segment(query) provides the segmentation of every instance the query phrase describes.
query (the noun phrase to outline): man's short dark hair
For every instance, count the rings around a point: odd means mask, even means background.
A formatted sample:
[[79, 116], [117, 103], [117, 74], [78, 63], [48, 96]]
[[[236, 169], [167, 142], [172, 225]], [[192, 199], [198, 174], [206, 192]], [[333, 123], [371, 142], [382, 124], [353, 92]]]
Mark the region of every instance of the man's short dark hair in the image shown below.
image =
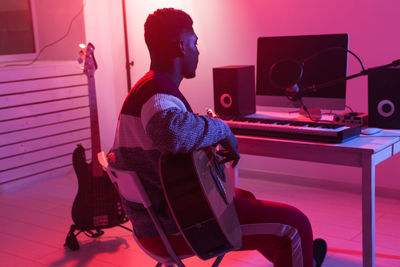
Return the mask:
[[149, 15], [144, 25], [144, 33], [145, 41], [149, 49], [150, 53], [155, 52], [162, 52], [172, 41], [177, 41], [179, 37], [182, 32], [192, 30], [193, 21], [189, 15], [182, 10], [178, 10], [171, 8], [165, 8], [163, 9], [157, 9], [154, 13]]

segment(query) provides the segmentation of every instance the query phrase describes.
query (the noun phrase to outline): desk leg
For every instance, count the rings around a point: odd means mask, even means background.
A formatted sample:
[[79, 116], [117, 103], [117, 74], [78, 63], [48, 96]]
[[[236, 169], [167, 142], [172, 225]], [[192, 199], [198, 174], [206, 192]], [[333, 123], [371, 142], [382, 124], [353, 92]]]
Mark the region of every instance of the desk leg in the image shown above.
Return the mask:
[[375, 165], [373, 155], [363, 155], [362, 172], [362, 225], [363, 263], [363, 267], [375, 267]]
[[237, 188], [239, 186], [238, 181], [239, 183], [238, 167], [238, 166], [233, 167], [235, 168], [230, 167], [229, 169], [230, 173], [229, 173], [230, 175], [230, 179], [231, 177], [234, 187]]

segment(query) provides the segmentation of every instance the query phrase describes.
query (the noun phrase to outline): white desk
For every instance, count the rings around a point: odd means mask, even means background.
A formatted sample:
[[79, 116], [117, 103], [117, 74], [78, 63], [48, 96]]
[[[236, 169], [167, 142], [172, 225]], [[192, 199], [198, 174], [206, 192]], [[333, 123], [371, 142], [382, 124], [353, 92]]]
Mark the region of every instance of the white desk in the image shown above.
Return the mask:
[[[400, 130], [386, 130], [374, 135], [368, 136], [361, 136], [341, 144], [331, 144], [297, 141], [245, 136], [236, 135], [239, 142], [239, 153], [245, 154], [315, 162], [358, 167], [362, 169], [362, 225], [363, 247], [363, 267], [371, 267], [375, 266], [375, 166], [399, 152], [400, 148]], [[234, 176], [237, 185], [237, 169]]]

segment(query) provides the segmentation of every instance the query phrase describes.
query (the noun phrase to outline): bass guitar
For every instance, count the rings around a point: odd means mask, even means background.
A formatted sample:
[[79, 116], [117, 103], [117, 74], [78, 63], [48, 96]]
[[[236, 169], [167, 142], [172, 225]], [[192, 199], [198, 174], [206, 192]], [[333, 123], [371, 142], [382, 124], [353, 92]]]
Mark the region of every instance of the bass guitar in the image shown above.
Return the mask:
[[[125, 227], [119, 224], [125, 223], [128, 220], [121, 204], [121, 200], [118, 192], [99, 162], [96, 155], [101, 151], [100, 144], [99, 128], [94, 73], [97, 67], [93, 52], [95, 47], [90, 43], [86, 46], [84, 71], [88, 79], [89, 97], [90, 115], [92, 154], [92, 159], [91, 163], [87, 163], [85, 153], [85, 149], [79, 144], [73, 152], [72, 160], [74, 169], [78, 180], [78, 191], [73, 203], [71, 214], [74, 225], [71, 226], [65, 245], [74, 250], [79, 249], [79, 245], [76, 239], [75, 230], [81, 230], [78, 234], [83, 231], [90, 237], [97, 237], [104, 233], [101, 229], [117, 226]], [[92, 233], [93, 229], [97, 233]]]
[[219, 164], [219, 156], [215, 154], [215, 147], [209, 147], [211, 148], [201, 149], [189, 154], [172, 154], [166, 153], [161, 156], [160, 165], [161, 182], [166, 199], [175, 221], [180, 231], [194, 252], [202, 259], [208, 259], [223, 254], [228, 251], [234, 250], [241, 247], [242, 241], [242, 236], [239, 222], [233, 201], [234, 189], [232, 181], [224, 165]]

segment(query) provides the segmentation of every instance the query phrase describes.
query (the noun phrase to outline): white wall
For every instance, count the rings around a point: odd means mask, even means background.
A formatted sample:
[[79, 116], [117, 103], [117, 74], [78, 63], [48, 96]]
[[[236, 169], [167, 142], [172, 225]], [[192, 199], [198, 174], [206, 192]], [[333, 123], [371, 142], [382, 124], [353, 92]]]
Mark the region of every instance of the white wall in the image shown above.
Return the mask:
[[[400, 58], [400, 51], [398, 47], [400, 39], [395, 26], [399, 24], [396, 18], [400, 5], [398, 0], [342, 0], [330, 1], [308, 0], [299, 1], [295, 0], [279, 0], [270, 1], [254, 0], [250, 1], [242, 0], [165, 1], [159, 0], [148, 1], [134, 0], [127, 0], [129, 5], [128, 12], [132, 52], [136, 65], [133, 70], [134, 77], [138, 78], [148, 67], [149, 62], [147, 50], [144, 44], [143, 35], [143, 24], [148, 13], [158, 8], [171, 6], [182, 8], [194, 18], [194, 27], [199, 37], [200, 60], [198, 73], [198, 77], [192, 81], [187, 81], [182, 85], [182, 89], [189, 99], [197, 99], [191, 102], [195, 110], [202, 112], [208, 106], [212, 105], [212, 67], [230, 64], [256, 64], [256, 41], [258, 37], [263, 36], [330, 33], [349, 33], [349, 48], [361, 57], [366, 67], [370, 67], [391, 62], [394, 58]], [[361, 111], [367, 111], [367, 86], [365, 77], [348, 82], [348, 104], [356, 110]], [[357, 61], [349, 55], [349, 74], [358, 72], [360, 68]]]
[[[60, 0], [56, 1], [50, 0], [35, 0], [34, 3], [38, 30], [39, 50], [52, 43], [54, 44], [45, 49], [41, 55], [39, 60], [76, 60], [79, 55], [79, 44], [85, 42], [85, 35], [84, 18], [82, 13], [78, 14], [82, 6], [82, 0]], [[66, 35], [67, 32], [72, 20], [76, 16], [77, 16], [72, 24], [68, 35]], [[61, 41], [54, 43], [57, 40]]]
[[[256, 39], [261, 36], [313, 34], [330, 33], [349, 33], [349, 48], [361, 58], [367, 68], [388, 63], [400, 57], [397, 11], [400, 10], [400, 0], [338, 0], [332, 1], [310, 0], [272, 0], [268, 1], [258, 0], [154, 0], [150, 1], [136, 0], [126, 0], [127, 4], [131, 56], [135, 63], [131, 73], [134, 82], [147, 71], [149, 66], [149, 58], [143, 37], [143, 25], [148, 14], [158, 8], [173, 7], [182, 9], [189, 13], [194, 20], [194, 27], [199, 37], [200, 60], [196, 78], [182, 82], [181, 89], [197, 113], [203, 113], [208, 106], [213, 108], [212, 67], [233, 64], [256, 64]], [[87, 40], [95, 43], [100, 67], [96, 77], [98, 88], [98, 102], [100, 106], [100, 121], [103, 141], [108, 149], [112, 141], [116, 121], [120, 106], [126, 93], [126, 84], [121, 10], [120, 1], [102, 0], [88, 0], [85, 16]], [[359, 170], [354, 168], [344, 168], [325, 165], [243, 156], [240, 168], [257, 168], [261, 166], [279, 173], [298, 174], [299, 167], [305, 175], [317, 178], [359, 183]], [[367, 79], [363, 77], [348, 82], [347, 103], [356, 111], [367, 112]], [[400, 188], [399, 175], [396, 168], [399, 159], [396, 157], [377, 166], [377, 186]], [[349, 74], [358, 72], [360, 68], [356, 60], [349, 56]]]
[[95, 47], [94, 53], [98, 66], [95, 76], [97, 96], [97, 100], [102, 147], [103, 150], [108, 151], [112, 144], [118, 116], [120, 108], [127, 93], [127, 89], [125, 69], [125, 58], [123, 41], [123, 31], [122, 8], [121, 1], [101, 0], [87, 0], [85, 11], [85, 18], [86, 36], [87, 42], [93, 43]]

